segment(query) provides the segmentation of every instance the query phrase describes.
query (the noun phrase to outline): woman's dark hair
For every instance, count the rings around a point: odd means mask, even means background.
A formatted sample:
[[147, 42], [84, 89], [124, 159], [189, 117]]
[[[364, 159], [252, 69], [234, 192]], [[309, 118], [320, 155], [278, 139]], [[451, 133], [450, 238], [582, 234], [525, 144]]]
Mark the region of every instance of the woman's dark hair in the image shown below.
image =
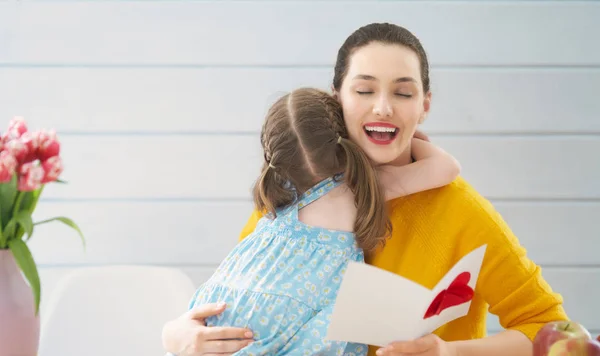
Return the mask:
[[397, 25], [386, 23], [372, 23], [358, 29], [350, 35], [339, 49], [334, 70], [333, 86], [335, 90], [339, 92], [343, 81], [347, 74], [349, 62], [352, 54], [357, 50], [373, 42], [379, 42], [385, 44], [394, 44], [408, 47], [416, 53], [420, 61], [421, 77], [424, 93], [429, 92], [430, 88], [429, 69], [429, 65], [426, 53], [418, 38], [405, 28]]

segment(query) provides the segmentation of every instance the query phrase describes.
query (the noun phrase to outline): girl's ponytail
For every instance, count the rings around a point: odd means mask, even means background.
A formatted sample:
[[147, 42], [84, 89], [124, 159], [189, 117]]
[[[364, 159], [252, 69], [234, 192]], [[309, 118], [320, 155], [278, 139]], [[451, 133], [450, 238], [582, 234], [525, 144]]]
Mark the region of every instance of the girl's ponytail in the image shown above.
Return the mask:
[[253, 199], [256, 208], [264, 213], [272, 213], [274, 218], [276, 215], [276, 209], [279, 207], [286, 206], [293, 202], [295, 198], [294, 192], [290, 189], [286, 187], [286, 183], [282, 176], [277, 172], [277, 168], [266, 161], [262, 168], [262, 171], [253, 188]]
[[360, 147], [350, 140], [339, 136], [338, 142], [343, 148], [345, 155], [345, 181], [355, 195], [355, 204], [357, 208], [357, 214], [354, 229], [357, 241], [359, 245], [366, 252], [371, 252], [382, 245], [387, 237], [391, 234], [392, 229], [392, 225], [387, 213], [384, 192], [378, 181], [377, 174], [369, 158]]

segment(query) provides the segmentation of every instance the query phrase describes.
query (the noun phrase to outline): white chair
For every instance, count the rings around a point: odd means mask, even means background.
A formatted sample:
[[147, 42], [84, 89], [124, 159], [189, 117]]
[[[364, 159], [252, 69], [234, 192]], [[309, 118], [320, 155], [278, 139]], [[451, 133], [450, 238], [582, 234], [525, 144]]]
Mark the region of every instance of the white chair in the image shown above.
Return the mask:
[[190, 278], [180, 270], [172, 268], [137, 266], [108, 266], [83, 268], [76, 270], [60, 280], [50, 298], [42, 325], [39, 356], [79, 356], [138, 355], [142, 356], [165, 355], [161, 340], [161, 334], [164, 323], [186, 311], [195, 288]]

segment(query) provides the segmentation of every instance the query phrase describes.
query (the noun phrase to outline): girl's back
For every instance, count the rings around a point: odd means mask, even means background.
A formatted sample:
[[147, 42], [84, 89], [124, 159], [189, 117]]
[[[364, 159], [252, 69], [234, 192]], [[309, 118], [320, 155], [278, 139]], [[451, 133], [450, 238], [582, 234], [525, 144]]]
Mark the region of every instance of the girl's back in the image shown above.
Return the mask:
[[304, 223], [311, 226], [316, 226], [328, 229], [344, 231], [349, 232], [353, 231], [357, 213], [357, 209], [354, 203], [354, 195], [346, 184], [341, 184], [330, 191], [330, 192], [299, 211], [299, 220]]
[[[332, 177], [324, 180], [305, 192], [295, 204], [279, 211], [276, 218], [266, 217], [261, 220], [254, 232], [234, 249], [221, 264], [215, 273], [196, 293], [192, 306], [210, 303], [227, 302], [227, 307], [224, 313], [206, 320], [207, 325], [243, 327], [253, 330], [255, 341], [236, 355], [334, 355], [352, 353], [356, 355], [365, 355], [368, 349], [365, 345], [324, 341], [328, 322], [347, 261], [364, 262], [364, 256], [352, 233], [343, 230], [351, 230], [356, 212], [348, 202], [348, 194], [353, 195], [343, 184]], [[319, 227], [320, 219], [329, 223], [330, 228]], [[297, 216], [306, 212], [307, 220], [301, 222]], [[340, 215], [335, 215], [335, 209], [339, 209]], [[343, 229], [335, 229], [334, 224]]]

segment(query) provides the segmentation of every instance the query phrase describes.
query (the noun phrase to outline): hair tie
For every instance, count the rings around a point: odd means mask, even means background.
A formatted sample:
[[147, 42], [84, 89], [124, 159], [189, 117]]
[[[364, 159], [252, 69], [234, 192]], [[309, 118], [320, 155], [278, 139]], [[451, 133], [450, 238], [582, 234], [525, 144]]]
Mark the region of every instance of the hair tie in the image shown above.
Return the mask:
[[341, 144], [342, 137], [340, 136], [338, 136], [337, 144]]

